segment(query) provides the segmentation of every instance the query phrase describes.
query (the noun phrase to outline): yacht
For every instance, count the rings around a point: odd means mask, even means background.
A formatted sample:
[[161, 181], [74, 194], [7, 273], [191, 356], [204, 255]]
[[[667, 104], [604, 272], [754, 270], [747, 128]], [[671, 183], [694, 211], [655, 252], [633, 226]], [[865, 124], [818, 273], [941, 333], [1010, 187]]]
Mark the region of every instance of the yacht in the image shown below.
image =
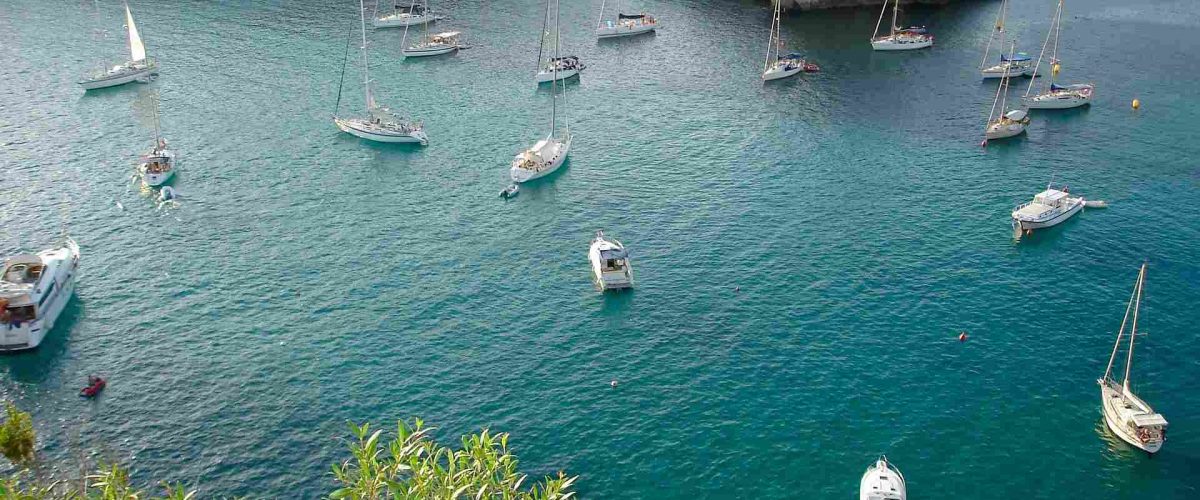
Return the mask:
[[1084, 197], [1073, 197], [1065, 190], [1057, 190], [1049, 187], [1035, 196], [1032, 201], [1021, 205], [1015, 208], [1011, 215], [1014, 228], [1023, 231], [1029, 231], [1054, 226], [1068, 219], [1080, 211], [1085, 205]]
[[1016, 136], [1024, 132], [1027, 126], [1030, 122], [1026, 111], [1020, 109], [1012, 110], [995, 120], [990, 121], [985, 132], [985, 140], [1003, 139]]
[[[1105, 374], [1097, 381], [1101, 389], [1101, 407], [1107, 427], [1121, 439], [1129, 444], [1150, 454], [1160, 450], [1165, 441], [1168, 423], [1162, 415], [1154, 412], [1151, 406], [1134, 394], [1130, 387], [1130, 374], [1140, 303], [1144, 287], [1146, 266], [1143, 262], [1115, 342]], [[1129, 332], [1128, 356], [1126, 361], [1123, 381], [1117, 382], [1113, 377], [1113, 368], [1130, 315], [1132, 309], [1132, 323]]]
[[[558, 88], [562, 88], [562, 95], [565, 106], [567, 97], [566, 86], [553, 74], [550, 79], [551, 87], [550, 95], [552, 106], [549, 131], [544, 139], [537, 141], [532, 147], [518, 153], [511, 162], [510, 175], [515, 183], [527, 182], [547, 175], [557, 170], [564, 162], [568, 156], [572, 137], [570, 133], [568, 116], [564, 112], [564, 133], [556, 138]], [[550, 56], [554, 59], [561, 58], [559, 51], [560, 44], [559, 25], [559, 1], [547, 2], [546, 18], [548, 19], [552, 4], [555, 10], [554, 46]], [[556, 72], [556, 67], [551, 67], [552, 72]]]
[[[388, 108], [380, 105], [375, 101], [370, 78], [367, 45], [365, 33], [365, 9], [362, 0], [360, 0], [360, 22], [362, 42], [361, 46], [364, 83], [364, 92], [366, 100], [367, 117], [333, 117], [335, 125], [342, 131], [366, 140], [388, 143], [417, 143], [423, 145], [428, 145], [428, 138], [421, 124], [405, 120]], [[338, 102], [335, 106], [335, 114], [340, 107], [341, 91], [341, 83], [339, 83]], [[343, 75], [346, 61], [343, 61]]]
[[85, 91], [122, 85], [136, 81], [147, 82], [157, 73], [157, 64], [155, 60], [147, 58], [145, 46], [139, 34], [128, 5], [125, 4], [126, 25], [131, 56], [130, 60], [122, 64], [99, 70], [87, 75], [78, 83]]
[[820, 70], [817, 65], [807, 62], [801, 53], [783, 53], [784, 42], [781, 35], [781, 7], [780, 2], [776, 2], [770, 30], [767, 52], [761, 77], [765, 81], [781, 79], [803, 72], [815, 72]]
[[400, 8], [398, 4], [394, 2], [392, 12], [379, 15], [377, 14], [373, 19], [373, 26], [377, 28], [405, 27], [430, 23], [444, 18], [441, 16], [433, 15], [424, 5], [418, 4], [414, 1], [408, 9]]
[[603, 231], [597, 231], [595, 239], [592, 241], [589, 252], [589, 257], [595, 281], [601, 290], [629, 288], [633, 286], [631, 265], [628, 253], [619, 241], [605, 239]]
[[35, 255], [23, 254], [6, 258], [0, 271], [0, 351], [12, 351], [36, 348], [50, 331], [73, 293], [80, 254], [78, 246], [73, 240], [68, 239], [63, 247], [44, 250]]
[[1090, 104], [1094, 91], [1094, 84], [1075, 84], [1063, 86], [1051, 83], [1047, 92], [1025, 97], [1025, 105], [1031, 109], [1065, 109], [1078, 107]]
[[906, 500], [906, 490], [904, 477], [894, 465], [888, 462], [885, 456], [881, 456], [876, 463], [869, 467], [863, 475], [860, 482], [860, 500]]
[[925, 27], [903, 29], [897, 28], [898, 8], [899, 0], [891, 0], [893, 4], [891, 26], [889, 34], [880, 36], [878, 31], [885, 13], [886, 13], [889, 0], [885, 0], [877, 25], [871, 39], [872, 48], [876, 51], [894, 51], [913, 50], [931, 47], [933, 43], [933, 36], [928, 34]]
[[456, 31], [450, 31], [434, 34], [423, 38], [417, 43], [402, 50], [402, 54], [406, 57], [423, 57], [440, 55], [452, 52], [465, 47], [460, 39], [461, 33]]
[[152, 187], [159, 187], [168, 182], [174, 176], [175, 153], [169, 150], [165, 140], [159, 139], [151, 150], [147, 154], [142, 156], [138, 169], [146, 185]]
[[561, 80], [565, 80], [578, 75], [586, 66], [581, 62], [577, 56], [566, 56], [562, 57], [552, 57], [546, 60], [536, 75], [536, 80], [538, 84], [547, 83], [555, 79]]
[[636, 35], [655, 31], [659, 25], [659, 21], [649, 14], [636, 14], [628, 15], [620, 12], [620, 1], [618, 0], [616, 10], [618, 14], [616, 21], [604, 19], [605, 4], [603, 0], [601, 11], [596, 30], [597, 38], [611, 38]]
[[1002, 78], [1007, 77], [1032, 76], [1034, 72], [1034, 68], [1033, 59], [1025, 53], [1016, 53], [1012, 55], [1001, 54], [999, 63], [995, 65], [981, 69], [981, 74], [984, 79]]

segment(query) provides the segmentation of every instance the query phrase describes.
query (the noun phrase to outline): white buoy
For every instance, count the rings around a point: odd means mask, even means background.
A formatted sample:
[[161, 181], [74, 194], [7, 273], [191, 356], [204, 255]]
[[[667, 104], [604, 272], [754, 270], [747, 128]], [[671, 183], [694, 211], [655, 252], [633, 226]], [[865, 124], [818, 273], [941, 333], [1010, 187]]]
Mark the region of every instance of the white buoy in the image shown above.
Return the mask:
[[617, 380], [613, 379], [612, 381], [611, 379], [610, 385], [611, 387], [616, 388], [618, 384]]

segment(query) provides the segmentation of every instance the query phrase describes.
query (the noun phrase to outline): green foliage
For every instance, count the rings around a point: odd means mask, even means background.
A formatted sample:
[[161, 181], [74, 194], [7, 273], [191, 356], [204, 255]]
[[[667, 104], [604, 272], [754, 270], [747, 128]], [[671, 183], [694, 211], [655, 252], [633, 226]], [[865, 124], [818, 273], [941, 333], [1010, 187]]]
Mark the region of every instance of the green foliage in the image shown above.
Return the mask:
[[6, 402], [6, 419], [0, 426], [0, 452], [15, 465], [21, 467], [28, 467], [33, 461], [35, 457], [36, 436], [30, 414], [19, 410], [10, 402]]
[[507, 449], [508, 433], [493, 434], [486, 430], [462, 438], [462, 449], [453, 450], [438, 444], [428, 437], [431, 428], [425, 428], [422, 420], [416, 418], [412, 426], [400, 420], [396, 437], [385, 445], [380, 443], [381, 431], [371, 432], [369, 424], [349, 425], [355, 440], [349, 444], [353, 458], [331, 468], [340, 488], [329, 494], [332, 499], [372, 500], [389, 498], [407, 500], [446, 499], [569, 500], [575, 496], [570, 490], [577, 476], [567, 477], [560, 471], [557, 478], [548, 478], [524, 491], [522, 484], [527, 477], [517, 471], [517, 460]]

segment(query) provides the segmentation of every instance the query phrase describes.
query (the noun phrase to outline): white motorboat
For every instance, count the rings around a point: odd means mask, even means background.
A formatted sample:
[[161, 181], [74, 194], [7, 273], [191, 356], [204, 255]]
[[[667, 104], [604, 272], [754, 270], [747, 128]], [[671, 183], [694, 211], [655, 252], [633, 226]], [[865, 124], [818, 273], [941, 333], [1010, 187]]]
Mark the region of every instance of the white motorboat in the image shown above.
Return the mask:
[[784, 44], [781, 35], [781, 7], [780, 2], [773, 2], [775, 4], [764, 67], [761, 77], [765, 82], [785, 78], [803, 72], [814, 72], [820, 70], [815, 64], [807, 62], [802, 54], [796, 53], [783, 54]]
[[1045, 228], [1060, 224], [1079, 212], [1085, 205], [1084, 197], [1073, 197], [1065, 190], [1060, 190], [1047, 187], [1047, 189], [1037, 194], [1032, 200], [1013, 209], [1011, 215], [1013, 227], [1022, 231]]
[[0, 351], [12, 351], [36, 348], [50, 331], [73, 294], [80, 255], [79, 248], [73, 240], [68, 239], [61, 248], [44, 250], [35, 255], [23, 254], [6, 258], [0, 271]]
[[435, 15], [428, 11], [427, 7], [422, 4], [418, 4], [414, 1], [407, 9], [399, 7], [398, 3], [394, 2], [392, 11], [381, 15], [377, 12], [373, 19], [373, 26], [377, 28], [406, 27], [417, 25], [421, 25], [443, 19], [443, 17]]
[[581, 62], [577, 56], [567, 56], [558, 58], [552, 57], [546, 60], [535, 76], [538, 84], [547, 83], [555, 79], [560, 80], [566, 80], [579, 74], [586, 66]]
[[[1005, 112], [1007, 105], [1007, 96], [1010, 80], [1009, 75], [1002, 76], [985, 128], [985, 138], [982, 143], [985, 147], [989, 140], [1001, 139], [1013, 137], [1025, 132], [1025, 128], [1031, 122], [1025, 109], [1016, 109]], [[997, 112], [1003, 113], [996, 118]], [[1012, 48], [1015, 54], [1015, 42]]]
[[602, 7], [596, 30], [597, 37], [602, 39], [636, 35], [655, 31], [659, 25], [659, 21], [651, 15], [645, 14], [637, 14], [627, 15], [620, 12], [620, 0], [617, 0], [616, 11], [618, 15], [616, 20], [604, 20], [605, 2], [602, 0]]
[[1061, 69], [1061, 62], [1058, 56], [1058, 50], [1061, 27], [1064, 0], [1059, 0], [1057, 7], [1037, 62], [1034, 67], [1036, 71], [1052, 39], [1053, 43], [1050, 62], [1051, 66], [1051, 76], [1049, 86], [1039, 93], [1033, 94], [1036, 75], [1031, 79], [1023, 101], [1028, 109], [1066, 109], [1078, 107], [1090, 104], [1095, 89], [1093, 84], [1088, 83], [1065, 85], [1061, 86], [1054, 83]]
[[1034, 71], [1034, 66], [1033, 59], [1025, 53], [1016, 53], [1011, 56], [1005, 54], [1001, 54], [999, 63], [995, 65], [981, 69], [982, 78], [987, 79], [1009, 77], [1032, 76]]
[[896, 51], [913, 50], [932, 47], [934, 38], [924, 27], [903, 29], [897, 27], [898, 15], [898, 6], [899, 0], [892, 0], [893, 7], [892, 12], [893, 14], [889, 33], [885, 35], [880, 35], [879, 30], [885, 13], [886, 13], [889, 0], [885, 0], [877, 25], [871, 39], [872, 48], [876, 51]]
[[461, 33], [456, 31], [451, 31], [434, 34], [424, 38], [414, 45], [406, 47], [402, 50], [402, 54], [406, 57], [425, 57], [446, 54], [458, 50], [464, 46], [460, 38]]
[[167, 143], [161, 136], [160, 132], [158, 102], [156, 95], [152, 95], [153, 105], [153, 119], [155, 135], [155, 143], [149, 152], [141, 157], [138, 170], [147, 186], [154, 187], [162, 186], [174, 176], [175, 170], [176, 156], [174, 152], [167, 149]]
[[632, 288], [633, 282], [631, 264], [628, 253], [619, 241], [605, 239], [603, 231], [597, 231], [595, 239], [591, 243], [589, 251], [589, 257], [595, 281], [601, 290], [614, 289]]
[[[360, 0], [360, 19], [362, 42], [361, 46], [364, 82], [364, 91], [368, 113], [366, 117], [355, 117], [343, 118], [336, 115], [340, 105], [342, 82], [339, 82], [338, 101], [335, 107], [334, 123], [342, 131], [367, 140], [388, 143], [418, 143], [422, 145], [428, 144], [428, 138], [421, 124], [404, 119], [388, 108], [377, 104], [374, 98], [369, 73], [367, 42], [365, 35], [365, 9], [362, 0]], [[343, 69], [346, 63], [344, 59]]]
[[126, 23], [131, 59], [125, 63], [91, 73], [78, 82], [85, 91], [116, 86], [138, 81], [147, 83], [157, 72], [157, 64], [155, 60], [147, 58], [145, 46], [139, 34], [128, 5], [125, 4]]
[[[1107, 427], [1121, 439], [1129, 444], [1150, 454], [1159, 451], [1165, 442], [1168, 423], [1162, 415], [1154, 412], [1152, 407], [1134, 394], [1130, 387], [1130, 372], [1137, 329], [1138, 317], [1145, 279], [1146, 265], [1143, 263], [1115, 342], [1105, 374], [1097, 382], [1101, 389], [1101, 407]], [[1132, 325], [1128, 333], [1129, 337], [1128, 351], [1123, 380], [1119, 383], [1112, 378], [1113, 368], [1130, 315], [1132, 309]]]
[[[510, 175], [513, 181], [517, 183], [527, 182], [547, 175], [557, 170], [565, 161], [568, 156], [571, 142], [568, 116], [564, 112], [564, 134], [560, 137], [556, 137], [557, 101], [558, 88], [562, 88], [564, 107], [568, 107], [566, 86], [553, 74], [551, 80], [551, 102], [552, 106], [550, 130], [546, 137], [515, 156], [511, 164]], [[554, 44], [551, 58], [560, 59], [559, 50], [561, 42], [559, 34], [559, 0], [554, 0], [555, 17]], [[548, 19], [551, 2], [547, 2], [547, 10], [546, 15]], [[556, 73], [556, 65], [551, 70]]]
[[892, 464], [888, 462], [885, 456], [881, 456], [876, 463], [867, 468], [860, 481], [860, 500], [906, 500], [906, 487], [904, 478], [900, 471]]

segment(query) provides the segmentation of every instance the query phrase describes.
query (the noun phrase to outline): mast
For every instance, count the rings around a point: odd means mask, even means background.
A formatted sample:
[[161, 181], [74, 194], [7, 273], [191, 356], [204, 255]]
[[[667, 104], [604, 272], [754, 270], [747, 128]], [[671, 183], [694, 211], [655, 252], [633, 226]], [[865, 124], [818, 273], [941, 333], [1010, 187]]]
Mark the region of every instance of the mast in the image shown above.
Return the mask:
[[370, 86], [369, 69], [369, 65], [367, 49], [367, 41], [365, 35], [365, 6], [362, 0], [360, 0], [360, 22], [362, 43], [361, 48], [363, 63], [364, 82], [365, 96], [368, 112], [372, 111], [375, 105]]
[[597, 25], [597, 28], [600, 28], [602, 26], [604, 9], [605, 2], [602, 0], [602, 6], [600, 14]]
[[899, 0], [893, 0], [893, 4], [894, 6], [893, 11], [893, 15], [891, 29], [891, 36], [895, 36], [896, 32], [897, 25], [898, 10]]
[[1124, 377], [1122, 384], [1122, 395], [1124, 396], [1130, 392], [1129, 385], [1129, 377], [1134, 349], [1134, 342], [1136, 335], [1136, 330], [1141, 299], [1144, 287], [1144, 279], [1146, 264], [1143, 263], [1139, 274], [1136, 300], [1134, 304], [1134, 309], [1133, 318], [1130, 335], [1130, 341], [1127, 360]]
[[780, 4], [781, 0], [772, 0], [775, 6], [768, 43], [765, 62], [764, 63], [764, 72], [766, 72], [770, 65], [771, 57], [771, 49], [777, 39], [778, 35], [780, 17]]
[[[408, 22], [405, 23], [405, 29], [402, 38], [402, 42], [401, 46], [402, 52], [407, 46], [407, 34], [411, 25], [411, 16]], [[416, 0], [413, 0], [411, 4], [409, 9], [410, 13], [415, 9]]]
[[1004, 29], [1003, 27], [1005, 19], [1007, 0], [1003, 0], [994, 29], [989, 35], [988, 43], [985, 47], [985, 52], [981, 61], [980, 68], [981, 70], [986, 67], [987, 59], [990, 50], [990, 46], [994, 38], [995, 32], [1000, 32], [1000, 49], [1002, 52]]
[[[556, 61], [561, 57], [559, 49], [561, 44], [559, 16], [560, 8], [560, 0], [555, 0], [555, 56]], [[564, 100], [564, 112], [565, 134], [569, 141], [570, 136], [569, 127], [569, 117], [566, 112], [569, 108], [567, 98], [567, 88], [565, 80], [562, 84]], [[558, 63], [552, 64], [553, 72], [553, 77], [557, 82]]]
[[[551, 128], [549, 135], [552, 138], [554, 134], [556, 125], [556, 103], [557, 99], [556, 92], [558, 83], [557, 72], [557, 63], [551, 64], [552, 74], [552, 85], [551, 89], [552, 105]], [[557, 11], [558, 9], [557, 0], [555, 2], [555, 19], [556, 17], [554, 57], [558, 58], [558, 37], [557, 33], [559, 28]], [[547, 0], [547, 19], [549, 16], [549, 11], [551, 3], [550, 0]]]
[[885, 0], [884, 4], [882, 7], [880, 15], [877, 21], [877, 24], [872, 36], [872, 42], [878, 34], [879, 30], [879, 26], [881, 26], [883, 16], [886, 12], [886, 8], [889, 0]]
[[339, 86], [337, 94], [337, 98], [335, 104], [335, 109], [333, 115], [336, 120], [337, 114], [340, 109], [340, 100], [342, 96], [342, 90], [344, 83], [345, 70], [348, 62], [348, 53], [350, 42], [352, 39], [352, 27], [348, 32], [347, 41], [344, 52], [343, 64], [339, 81]]
[[547, 26], [549, 14], [549, 4], [550, 0], [547, 0], [547, 11], [543, 17], [543, 28], [539, 38], [539, 49], [537, 63], [535, 69], [535, 73], [539, 72], [542, 66], [543, 60], [542, 56], [545, 42], [548, 35]]
[[156, 93], [152, 93], [153, 113], [155, 137], [154, 150], [157, 151], [161, 142], [159, 115], [159, 107], [158, 96]]
[[[1049, 30], [1038, 58], [1035, 64], [1034, 70], [1032, 75], [1024, 97], [1028, 98], [1032, 91], [1037, 78], [1038, 70], [1040, 67], [1040, 63], [1043, 58], [1051, 37], [1055, 30], [1055, 23], [1058, 21], [1061, 10], [1062, 0], [1060, 0], [1058, 10], [1052, 18], [1052, 24]], [[1052, 65], [1054, 62], [1054, 57], [1052, 57]]]
[[1119, 329], [1117, 338], [1114, 345], [1106, 371], [1102, 380], [1106, 381], [1110, 379], [1111, 372], [1124, 331], [1131, 312], [1133, 309], [1139, 286], [1141, 273], [1139, 271], [1139, 277], [1135, 284], [1128, 302], [1126, 311]]

